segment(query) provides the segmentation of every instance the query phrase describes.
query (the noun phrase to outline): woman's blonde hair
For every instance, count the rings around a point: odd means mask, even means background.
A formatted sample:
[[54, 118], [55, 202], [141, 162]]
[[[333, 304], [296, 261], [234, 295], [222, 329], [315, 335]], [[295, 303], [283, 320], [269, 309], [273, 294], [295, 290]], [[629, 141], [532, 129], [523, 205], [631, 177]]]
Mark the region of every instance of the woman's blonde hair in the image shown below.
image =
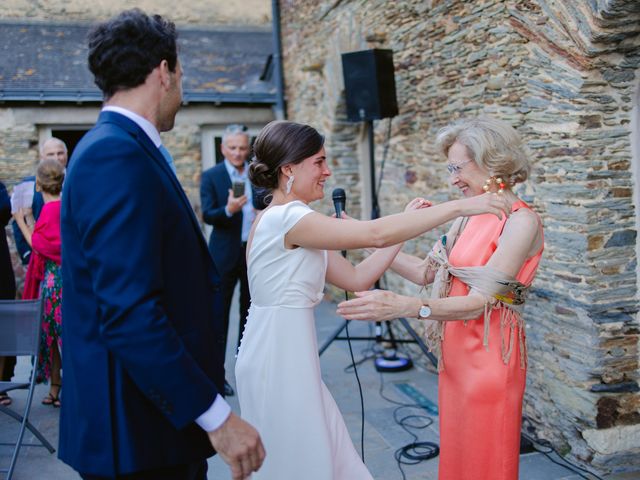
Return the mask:
[[492, 176], [501, 177], [506, 180], [508, 184], [514, 185], [527, 179], [530, 169], [529, 160], [520, 136], [513, 127], [503, 121], [487, 117], [480, 117], [472, 119], [461, 120], [443, 128], [437, 133], [436, 145], [446, 158], [449, 150], [454, 143], [458, 142], [466, 147], [471, 158], [479, 165], [489, 171]]
[[65, 169], [57, 160], [51, 159], [45, 159], [39, 163], [36, 173], [36, 181], [42, 190], [42, 191], [51, 195], [57, 195], [61, 192], [65, 175]]

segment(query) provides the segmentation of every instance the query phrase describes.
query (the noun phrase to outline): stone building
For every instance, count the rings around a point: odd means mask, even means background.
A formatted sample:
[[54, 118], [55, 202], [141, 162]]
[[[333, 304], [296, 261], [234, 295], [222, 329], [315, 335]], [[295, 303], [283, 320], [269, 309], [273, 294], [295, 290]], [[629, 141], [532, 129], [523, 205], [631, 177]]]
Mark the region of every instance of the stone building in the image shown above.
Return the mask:
[[[524, 412], [538, 437], [550, 439], [561, 453], [598, 471], [640, 471], [640, 412], [638, 335], [637, 209], [640, 150], [639, 76], [640, 56], [640, 3], [634, 0], [517, 0], [410, 0], [392, 3], [379, 0], [281, 1], [283, 56], [288, 114], [291, 119], [315, 125], [327, 135], [327, 148], [334, 174], [333, 182], [348, 189], [351, 213], [368, 215], [367, 146], [360, 124], [346, 122], [340, 53], [375, 48], [393, 49], [399, 115], [375, 123], [377, 169], [388, 149], [379, 196], [383, 214], [396, 213], [412, 196], [423, 195], [440, 202], [456, 196], [446, 184], [445, 160], [437, 154], [432, 143], [438, 129], [455, 118], [485, 113], [509, 121], [525, 138], [534, 164], [531, 179], [518, 191], [543, 217], [546, 239], [545, 255], [525, 312], [529, 345], [529, 370]], [[407, 244], [407, 250], [424, 253], [436, 235]], [[416, 290], [389, 275], [389, 288], [409, 293]]]
[[[62, 1], [8, 0], [0, 13], [0, 178], [9, 188], [25, 176], [33, 174], [38, 158], [38, 146], [52, 135], [62, 138], [71, 148], [94, 123], [99, 113], [102, 98], [87, 67], [86, 35], [92, 23], [106, 19], [131, 6], [130, 2], [114, 0], [96, 5], [81, 1]], [[262, 126], [274, 118], [275, 85], [272, 79], [272, 39], [269, 2], [254, 0], [247, 2], [196, 1], [181, 5], [161, 0], [149, 0], [136, 3], [146, 11], [165, 15], [178, 24], [180, 57], [184, 70], [184, 101], [173, 130], [161, 135], [175, 160], [178, 176], [197, 213], [200, 209], [199, 186], [201, 172], [220, 160], [219, 144], [222, 132], [228, 123], [247, 124], [250, 134], [256, 134]], [[16, 263], [16, 271], [21, 277], [21, 267]]]

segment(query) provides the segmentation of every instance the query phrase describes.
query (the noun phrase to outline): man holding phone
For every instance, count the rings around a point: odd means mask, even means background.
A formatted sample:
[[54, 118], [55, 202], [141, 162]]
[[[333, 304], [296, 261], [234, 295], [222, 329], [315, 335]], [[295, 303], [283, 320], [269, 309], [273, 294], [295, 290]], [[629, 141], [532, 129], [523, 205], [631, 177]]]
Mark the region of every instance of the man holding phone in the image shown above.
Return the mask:
[[[246, 260], [246, 243], [255, 215], [253, 200], [255, 193], [248, 178], [248, 158], [250, 151], [250, 141], [246, 126], [241, 125], [228, 125], [222, 137], [221, 151], [224, 156], [224, 161], [203, 172], [200, 191], [203, 216], [204, 222], [214, 227], [209, 242], [209, 249], [222, 280], [221, 285], [225, 318], [225, 328], [228, 335], [229, 316], [233, 294], [236, 284], [240, 281], [240, 323], [238, 341], [239, 346], [250, 304], [250, 297], [248, 284]], [[231, 385], [225, 380], [225, 395], [229, 396], [235, 394]]]

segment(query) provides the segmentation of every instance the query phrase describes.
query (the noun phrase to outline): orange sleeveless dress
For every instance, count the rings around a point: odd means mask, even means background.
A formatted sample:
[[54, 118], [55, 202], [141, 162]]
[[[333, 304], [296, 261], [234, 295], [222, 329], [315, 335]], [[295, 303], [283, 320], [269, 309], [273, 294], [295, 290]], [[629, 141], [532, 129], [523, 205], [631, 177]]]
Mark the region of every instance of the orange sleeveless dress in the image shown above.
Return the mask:
[[[439, 373], [440, 444], [439, 480], [518, 480], [518, 475], [522, 406], [526, 377], [526, 350], [520, 352], [519, 331], [514, 332], [513, 350], [506, 363], [503, 359], [501, 345], [503, 340], [500, 328], [500, 308], [491, 311], [488, 351], [483, 345], [484, 331], [483, 315], [474, 320], [446, 322], [442, 347], [444, 370]], [[486, 214], [470, 218], [449, 256], [450, 264], [457, 267], [480, 266], [485, 265], [496, 249], [506, 218], [500, 220], [494, 215]], [[542, 247], [537, 254], [526, 260], [516, 278], [527, 286], [532, 282], [542, 256]], [[466, 296], [470, 288], [454, 276], [449, 296]], [[504, 342], [509, 345], [512, 329], [520, 330], [514, 323], [504, 328]], [[528, 207], [522, 200], [512, 204], [512, 211]], [[525, 361], [521, 364], [522, 355]]]

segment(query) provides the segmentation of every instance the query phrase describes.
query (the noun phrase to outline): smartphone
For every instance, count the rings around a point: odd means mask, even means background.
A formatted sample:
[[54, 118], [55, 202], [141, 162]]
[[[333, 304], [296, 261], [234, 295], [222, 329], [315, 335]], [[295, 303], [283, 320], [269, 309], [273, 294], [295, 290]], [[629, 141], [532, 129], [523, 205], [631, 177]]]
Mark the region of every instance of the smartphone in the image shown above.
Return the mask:
[[245, 183], [243, 182], [238, 181], [234, 181], [232, 185], [233, 195], [236, 198], [243, 196], [245, 192]]

